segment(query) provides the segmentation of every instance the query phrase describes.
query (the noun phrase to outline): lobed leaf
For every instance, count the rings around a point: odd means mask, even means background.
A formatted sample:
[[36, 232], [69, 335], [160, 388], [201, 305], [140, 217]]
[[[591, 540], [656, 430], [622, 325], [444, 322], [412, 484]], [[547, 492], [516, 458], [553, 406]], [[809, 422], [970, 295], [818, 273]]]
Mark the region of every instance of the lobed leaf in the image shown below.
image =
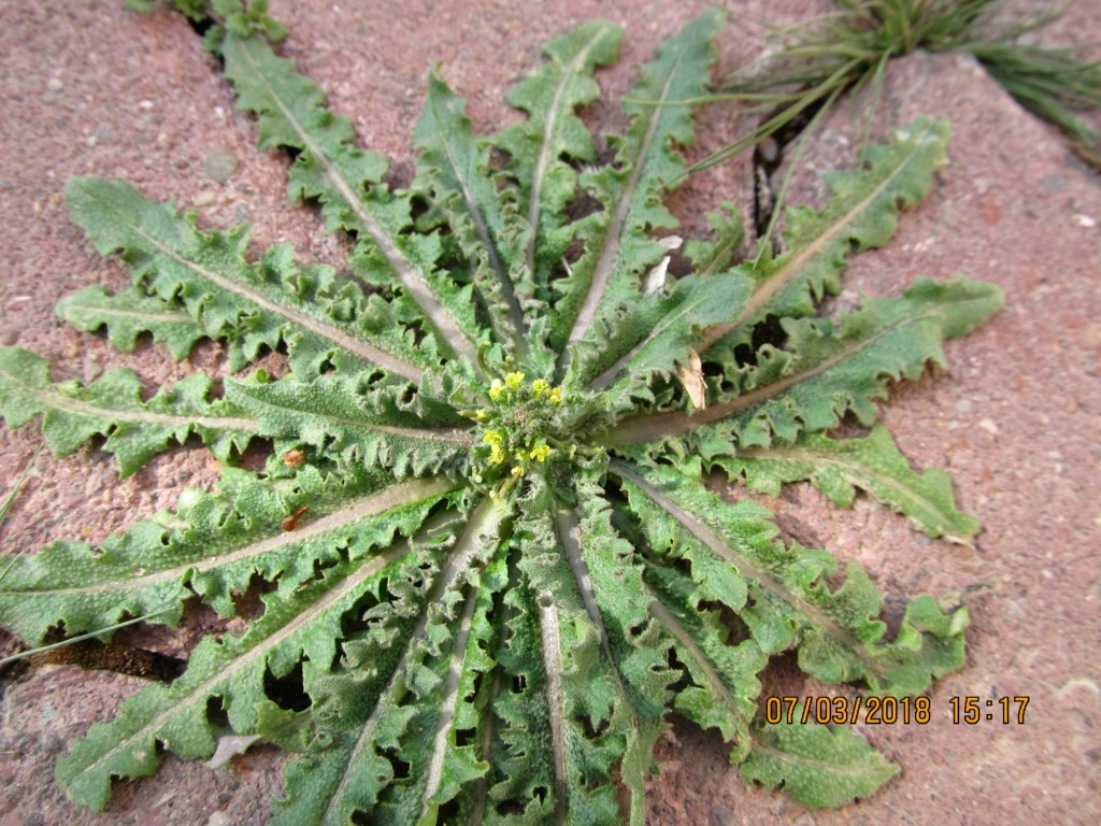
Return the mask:
[[[740, 768], [743, 778], [750, 782], [759, 782], [770, 790], [780, 787], [804, 806], [819, 808], [838, 808], [870, 795], [900, 770], [898, 766], [885, 760], [860, 734], [841, 727], [830, 728], [812, 721], [805, 723], [761, 724], [755, 731], [755, 749]], [[802, 716], [802, 703], [796, 707], [796, 714]]]
[[[865, 681], [872, 691], [899, 696], [923, 692], [934, 678], [961, 666], [963, 661], [962, 633], [969, 622], [965, 608], [945, 615], [929, 597], [911, 601], [896, 640], [885, 643], [886, 625], [879, 617], [883, 598], [855, 560], [849, 563], [844, 584], [831, 592], [824, 582], [838, 571], [834, 556], [775, 541], [775, 528], [745, 503], [731, 506], [675, 471], [655, 468], [644, 470], [617, 463], [612, 469], [622, 480], [633, 509], [643, 518], [642, 528], [653, 551], [684, 558], [693, 566], [693, 580], [742, 578], [744, 584], [727, 585], [735, 604], [725, 603], [745, 620], [758, 644], [767, 653], [798, 646], [800, 668], [825, 682]], [[723, 577], [719, 561], [734, 568]]]
[[[254, 573], [288, 593], [315, 575], [314, 564], [331, 564], [342, 557], [355, 559], [412, 531], [425, 521], [431, 508], [455, 485], [441, 478], [395, 483], [384, 474], [353, 470], [334, 475], [307, 466], [281, 485], [270, 486], [245, 471], [227, 471], [219, 493], [184, 492], [177, 514], [161, 513], [94, 548], [85, 543], [57, 542], [36, 554], [15, 557], [0, 587], [0, 610], [7, 626], [29, 640], [42, 640], [51, 626], [62, 621], [68, 633], [111, 627], [126, 614], [137, 616], [167, 610], [167, 622], [177, 621], [184, 601], [198, 595], [225, 617], [236, 613], [232, 594], [245, 592]], [[295, 530], [286, 531], [282, 522], [306, 502], [310, 516]]]
[[911, 517], [920, 528], [933, 537], [945, 536], [952, 541], [967, 542], [978, 529], [977, 520], [958, 511], [955, 506], [950, 478], [943, 471], [930, 469], [918, 473], [912, 470], [885, 427], [877, 424], [865, 439], [834, 440], [818, 433], [804, 433], [794, 443], [741, 449], [733, 456], [718, 457], [714, 463], [725, 470], [731, 479], [744, 475], [749, 488], [776, 495], [782, 483], [808, 480], [840, 507], [850, 507], [857, 488], [867, 491], [886, 504]]
[[595, 320], [641, 294], [642, 273], [658, 262], [664, 250], [650, 235], [651, 231], [673, 229], [678, 223], [661, 202], [666, 189], [682, 178], [686, 166], [675, 145], [688, 146], [694, 142], [694, 127], [688, 108], [676, 103], [703, 96], [713, 52], [710, 42], [722, 20], [717, 11], [700, 15], [661, 47], [655, 60], [643, 69], [642, 79], [623, 104], [632, 124], [623, 140], [616, 142], [618, 149], [615, 165], [583, 176], [581, 185], [591, 191], [604, 207], [599, 220], [578, 233], [586, 246], [582, 257], [572, 266], [569, 276], [554, 285], [563, 295], [555, 304], [555, 317], [548, 331], [553, 349], [560, 353], [560, 367], [569, 359], [567, 345], [574, 345], [589, 334]]
[[294, 71], [292, 62], [278, 58], [263, 41], [227, 33], [217, 49], [225, 61], [226, 76], [235, 84], [239, 108], [258, 114], [261, 148], [289, 148], [298, 152], [289, 174], [289, 188], [292, 198], [318, 199], [329, 230], [343, 229], [358, 237], [357, 255], [371, 261], [374, 282], [399, 288], [400, 294], [394, 297], [402, 318], [412, 315], [423, 321], [441, 352], [465, 356], [473, 363], [481, 333], [474, 317], [469, 289], [462, 289], [434, 269], [440, 250], [438, 238], [407, 233], [412, 226], [409, 195], [394, 197], [378, 184], [387, 166], [381, 156], [354, 148], [351, 144], [354, 134], [348, 119], [323, 108], [324, 96], [318, 86]]
[[843, 318], [839, 327], [824, 319], [785, 319], [781, 322], [787, 338], [784, 350], [765, 344], [757, 354], [757, 363], [740, 367], [720, 388], [705, 410], [661, 413], [629, 419], [615, 428], [609, 437], [613, 443], [626, 445], [684, 435], [705, 460], [735, 452], [736, 446], [768, 447], [774, 438], [791, 442], [802, 432], [835, 428], [849, 411], [863, 424], [871, 425], [877, 413], [873, 401], [885, 398], [888, 380], [917, 379], [928, 361], [946, 367], [942, 346], [944, 339], [964, 335], [1002, 306], [1002, 292], [992, 285], [960, 278], [942, 285], [920, 277], [900, 299], [868, 299], [862, 309]]
[[57, 314], [74, 327], [89, 333], [106, 326], [109, 343], [122, 352], [133, 352], [140, 334], [151, 333], [155, 342], [165, 344], [172, 356], [178, 360], [186, 359], [196, 341], [207, 335], [186, 310], [176, 302], [167, 302], [148, 295], [144, 289], [135, 286], [110, 296], [100, 285], [92, 285], [67, 296], [57, 305]]
[[294, 264], [289, 246], [273, 246], [257, 265], [243, 259], [249, 236], [244, 228], [226, 234], [200, 232], [191, 219], [181, 220], [171, 205], [151, 202], [125, 182], [75, 177], [65, 187], [72, 219], [83, 228], [102, 255], [121, 251], [136, 280], [165, 301], [180, 300], [209, 337], [228, 339], [234, 370], [255, 359], [263, 345], [273, 349], [286, 340], [293, 370], [304, 379], [318, 374], [326, 363], [338, 368], [377, 366], [406, 379], [419, 379], [430, 364], [423, 349], [416, 346], [411, 333], [393, 327], [393, 315], [378, 297], [367, 298], [354, 282], [336, 280], [330, 267], [299, 268]]
[[527, 355], [527, 322], [516, 291], [516, 283], [524, 277], [523, 242], [528, 234], [524, 219], [496, 196], [496, 184], [490, 174], [489, 145], [477, 140], [463, 111], [463, 101], [457, 98], [434, 71], [430, 77], [426, 106], [414, 133], [414, 140], [421, 153], [413, 189], [424, 191], [443, 213], [472, 270], [473, 281], [490, 311], [489, 315], [496, 339], [512, 357], [523, 361]]
[[579, 179], [575, 165], [594, 162], [598, 148], [575, 110], [598, 99], [599, 89], [591, 76], [596, 67], [611, 64], [618, 53], [622, 31], [606, 21], [592, 21], [547, 44], [543, 50], [550, 59], [543, 67], [522, 80], [508, 96], [508, 103], [528, 114], [525, 120], [499, 134], [493, 142], [509, 156], [503, 170], [518, 186], [515, 209], [527, 220], [522, 244], [527, 278], [515, 284], [529, 324], [535, 325], [541, 320], [532, 310], [543, 310], [552, 297], [552, 283], [579, 228], [576, 221], [569, 221], [566, 211], [576, 195]]
[[132, 370], [116, 369], [88, 387], [74, 381], [53, 384], [48, 378], [49, 366], [43, 358], [19, 348], [0, 348], [0, 413], [11, 427], [21, 426], [37, 415], [42, 415], [42, 431], [48, 445], [59, 457], [70, 454], [95, 435], [107, 437], [102, 448], [118, 456], [121, 476], [128, 476], [146, 464], [151, 457], [168, 449], [171, 444], [183, 444], [191, 433], [198, 434], [219, 460], [230, 461], [233, 453], [243, 451], [258, 431], [257, 423], [231, 403], [221, 399], [208, 401], [214, 382], [201, 372], [178, 382], [172, 390], [162, 390], [147, 401], [142, 401], [143, 384]]
[[826, 209], [819, 213], [801, 205], [787, 209], [784, 214], [789, 229], [783, 234], [786, 251], [774, 256], [768, 243], [762, 246], [756, 258], [736, 268], [754, 282], [753, 294], [735, 318], [715, 325], [704, 336], [701, 347], [721, 363], [730, 364], [729, 354], [739, 345], [750, 343], [753, 328], [770, 315], [780, 318], [800, 318], [813, 315], [816, 301], [840, 290], [840, 277], [848, 254], [882, 246], [896, 233], [900, 206], [912, 206], [925, 198], [935, 170], [944, 164], [949, 128], [947, 122], [921, 117], [897, 133], [895, 141], [883, 146], [869, 146], [861, 153], [866, 167], [857, 171], [829, 173], [824, 177], [833, 194]]
[[424, 402], [427, 390], [415, 394], [412, 386], [392, 385], [374, 386], [364, 374], [349, 376], [322, 376], [308, 384], [289, 379], [271, 383], [236, 381], [227, 384], [227, 396], [255, 418], [264, 435], [300, 441], [355, 464], [389, 469], [396, 478], [438, 473], [445, 468], [464, 464], [474, 441], [466, 427], [469, 423], [444, 404]]

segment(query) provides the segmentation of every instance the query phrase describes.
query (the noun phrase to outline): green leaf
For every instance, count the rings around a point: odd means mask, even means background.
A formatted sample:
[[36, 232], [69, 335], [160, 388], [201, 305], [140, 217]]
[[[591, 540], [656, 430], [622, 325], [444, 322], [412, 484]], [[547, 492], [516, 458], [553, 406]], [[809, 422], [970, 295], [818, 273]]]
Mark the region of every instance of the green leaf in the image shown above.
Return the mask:
[[143, 384], [133, 371], [120, 368], [87, 387], [75, 381], [54, 384], [49, 381], [47, 361], [20, 348], [0, 348], [0, 412], [10, 426], [20, 426], [41, 413], [43, 434], [50, 448], [59, 456], [69, 455], [96, 434], [107, 437], [102, 448], [117, 455], [123, 478], [141, 468], [153, 456], [167, 449], [172, 442], [182, 444], [195, 432], [221, 461], [229, 461], [233, 452], [243, 451], [257, 432], [257, 422], [225, 400], [207, 401], [214, 383], [204, 374], [196, 374], [177, 383], [171, 391], [163, 390], [147, 401], [142, 401]]
[[464, 425], [470, 424], [444, 405], [437, 403], [427, 414], [436, 413], [435, 420], [417, 413], [416, 402], [424, 403], [425, 393], [415, 394], [415, 402], [405, 400], [414, 388], [399, 386], [372, 387], [361, 374], [355, 377], [322, 376], [307, 385], [290, 380], [266, 384], [251, 382], [231, 382], [228, 387], [228, 397], [255, 418], [264, 435], [303, 442], [341, 457], [349, 462], [390, 469], [397, 478], [438, 472], [446, 465], [464, 461], [475, 441]]
[[72, 218], [85, 230], [102, 255], [121, 250], [137, 281], [167, 302], [180, 299], [208, 336], [229, 339], [235, 369], [255, 359], [262, 344], [274, 349], [287, 340], [294, 372], [306, 378], [319, 372], [325, 362], [344, 369], [374, 365], [408, 379], [419, 379], [428, 365], [410, 333], [392, 328], [392, 315], [381, 301], [365, 298], [353, 281], [336, 282], [330, 268], [297, 268], [286, 245], [272, 247], [259, 264], [250, 264], [243, 259], [249, 236], [243, 228], [227, 234], [197, 231], [192, 220], [180, 219], [171, 205], [151, 202], [125, 182], [75, 177], [65, 187]]
[[592, 191], [605, 207], [600, 220], [580, 234], [586, 245], [585, 254], [572, 267], [568, 277], [555, 286], [564, 294], [554, 307], [556, 318], [550, 331], [552, 346], [560, 352], [560, 365], [568, 359], [566, 346], [576, 344], [588, 335], [596, 319], [641, 294], [641, 276], [660, 259], [663, 249], [648, 233], [674, 228], [678, 222], [660, 201], [666, 189], [681, 178], [686, 166], [675, 145], [688, 146], [694, 142], [694, 127], [688, 107], [677, 103], [704, 95], [713, 52], [710, 41], [720, 27], [721, 15], [713, 11], [699, 16], [661, 48], [656, 59], [644, 68], [642, 79], [626, 100], [623, 107], [632, 120], [626, 137], [617, 141], [616, 165], [582, 177], [581, 186]]
[[[573, 32], [550, 42], [543, 48], [550, 60], [540, 69], [521, 81], [508, 97], [509, 104], [528, 113], [528, 118], [498, 135], [494, 143], [509, 155], [505, 170], [518, 186], [516, 209], [526, 220], [523, 260], [531, 281], [515, 285], [531, 317], [533, 308], [543, 309], [552, 296], [551, 284], [577, 232], [577, 226], [566, 217], [567, 208], [575, 196], [579, 178], [574, 165], [595, 161], [598, 149], [575, 110], [599, 98], [599, 88], [591, 78], [594, 68], [612, 63], [618, 53], [622, 32], [615, 26], [602, 20], [583, 24]], [[529, 324], [547, 321], [534, 317]]]
[[834, 440], [817, 433], [803, 434], [793, 445], [775, 444], [766, 448], [744, 448], [731, 457], [719, 457], [715, 463], [726, 471], [731, 479], [744, 474], [749, 488], [776, 495], [782, 483], [809, 480], [839, 506], [850, 507], [857, 488], [867, 491], [886, 504], [911, 517], [920, 528], [933, 537], [943, 536], [957, 542], [967, 542], [978, 529], [978, 522], [955, 508], [950, 478], [937, 468], [914, 472], [885, 427], [876, 425], [865, 439]]
[[776, 257], [765, 243], [756, 258], [738, 268], [754, 281], [754, 293], [735, 318], [716, 325], [704, 336], [703, 348], [715, 345], [713, 356], [721, 361], [740, 344], [749, 343], [754, 326], [770, 315], [783, 318], [813, 315], [815, 301], [840, 290], [840, 276], [850, 252], [880, 247], [896, 233], [900, 206], [912, 206], [925, 198], [935, 170], [944, 164], [949, 129], [947, 123], [922, 117], [898, 132], [896, 141], [885, 146], [869, 146], [861, 155], [867, 168], [851, 172], [829, 173], [824, 177], [833, 194], [827, 208], [821, 212], [798, 206], [784, 210], [788, 228], [784, 235], [785, 251]]
[[[843, 727], [830, 727], [811, 721], [804, 724], [797, 721], [793, 723], [761, 724], [755, 731], [755, 749], [739, 769], [746, 782], [759, 782], [769, 790], [779, 787], [803, 805], [816, 808], [838, 808], [871, 795], [882, 785], [898, 773], [900, 767], [887, 761], [867, 743], [864, 737]], [[802, 717], [801, 703], [796, 706], [795, 716]]]
[[[162, 513], [95, 547], [76, 542], [57, 542], [37, 554], [15, 557], [0, 587], [0, 611], [7, 626], [29, 640], [40, 641], [56, 621], [64, 621], [68, 632], [97, 630], [114, 624], [127, 613], [134, 616], [169, 609], [168, 622], [177, 620], [184, 601], [197, 594], [224, 616], [236, 614], [233, 592], [244, 593], [254, 573], [280, 584], [280, 591], [289, 592], [315, 575], [314, 564], [329, 564], [341, 558], [360, 558], [373, 547], [383, 547], [425, 522], [428, 512], [454, 484], [441, 479], [424, 479], [395, 484], [384, 474], [355, 471], [327, 475], [309, 466], [279, 486], [270, 486], [245, 471], [227, 472], [218, 494], [184, 493], [177, 514]], [[304, 504], [311, 509], [297, 530], [285, 531], [282, 522]]]
[[180, 361], [188, 356], [195, 342], [207, 334], [182, 307], [174, 302], [166, 302], [150, 296], [141, 288], [131, 288], [110, 296], [101, 286], [93, 285], [66, 296], [57, 306], [57, 314], [74, 327], [89, 333], [106, 326], [109, 343], [123, 352], [133, 352], [140, 334], [151, 333], [155, 342], [165, 344], [173, 357]]
[[575, 368], [576, 381], [607, 392], [613, 397], [630, 392], [639, 385], [645, 386], [657, 376], [669, 377], [680, 367], [691, 363], [700, 331], [735, 313], [749, 295], [749, 283], [739, 274], [725, 274], [702, 279], [687, 277], [678, 280], [668, 296], [661, 292], [649, 295], [622, 308], [613, 326], [605, 328], [600, 347], [586, 341], [578, 347], [578, 361], [585, 366]]
[[514, 284], [523, 276], [524, 261], [521, 246], [525, 233], [524, 220], [496, 198], [496, 186], [490, 174], [489, 147], [474, 137], [461, 102], [434, 71], [429, 80], [428, 96], [424, 112], [414, 132], [414, 140], [421, 154], [414, 188], [425, 191], [443, 212], [467, 259], [473, 266], [473, 279], [486, 303], [496, 311], [492, 313], [495, 337], [514, 358], [525, 359], [527, 344], [527, 325]]
[[[354, 671], [342, 669], [320, 679], [316, 692], [321, 707], [330, 706], [309, 756], [288, 766], [288, 789], [311, 789], [282, 806], [276, 823], [346, 822], [357, 808], [384, 822], [413, 822], [437, 804], [444, 782], [452, 783], [459, 754], [446, 766], [446, 745], [454, 742], [455, 712], [462, 675], [468, 668], [485, 669], [489, 664], [468, 646], [482, 581], [479, 571], [498, 549], [497, 533], [504, 512], [500, 505], [484, 498], [455, 539], [414, 560], [408, 574], [389, 584], [396, 600], [366, 614], [380, 626], [374, 635], [349, 642], [345, 650], [350, 665], [359, 665]], [[395, 783], [395, 758], [417, 768], [410, 783]]]
[[869, 299], [861, 310], [844, 317], [839, 327], [824, 319], [785, 319], [781, 322], [787, 338], [784, 349], [765, 344], [757, 354], [757, 364], [741, 366], [727, 378], [706, 409], [661, 413], [625, 421], [609, 437], [616, 444], [632, 444], [689, 433], [692, 445], [705, 459], [733, 453], [735, 445], [768, 447], [774, 438], [791, 441], [802, 432], [836, 427], [846, 412], [852, 412], [862, 424], [871, 425], [877, 414], [874, 401], [885, 398], [889, 380], [917, 379], [928, 361], [944, 368], [943, 340], [967, 333], [1002, 306], [1002, 292], [993, 285], [959, 279], [941, 285], [920, 277], [900, 299]]
[[290, 148], [299, 152], [289, 174], [289, 188], [293, 198], [318, 199], [330, 230], [343, 229], [358, 236], [362, 252], [377, 269], [375, 278], [384, 284], [400, 288], [401, 316], [414, 312], [429, 326], [440, 349], [475, 360], [475, 345], [481, 336], [473, 317], [469, 291], [460, 289], [435, 270], [435, 260], [439, 253], [438, 239], [404, 233], [412, 225], [409, 197], [393, 197], [377, 185], [386, 169], [386, 161], [374, 153], [361, 151], [350, 144], [354, 136], [349, 120], [321, 107], [325, 96], [315, 84], [294, 72], [292, 63], [276, 57], [268, 46], [255, 38], [242, 38], [228, 34], [220, 48], [227, 77], [235, 84], [240, 108], [259, 115], [261, 148]]
[[932, 678], [958, 668], [963, 662], [962, 633], [969, 621], [965, 609], [943, 614], [929, 597], [910, 603], [900, 631], [892, 642], [885, 643], [886, 625], [879, 617], [883, 598], [856, 561], [849, 562], [844, 584], [831, 591], [824, 582], [839, 571], [833, 555], [805, 549], [793, 543], [789, 548], [774, 539], [775, 529], [756, 509], [728, 505], [675, 471], [655, 468], [645, 471], [618, 464], [611, 469], [622, 480], [634, 509], [644, 516], [642, 528], [655, 552], [684, 558], [692, 565], [694, 581], [725, 584], [728, 595], [723, 601], [742, 616], [761, 647], [768, 653], [798, 646], [800, 668], [829, 683], [864, 680], [873, 691], [900, 696], [926, 691]]

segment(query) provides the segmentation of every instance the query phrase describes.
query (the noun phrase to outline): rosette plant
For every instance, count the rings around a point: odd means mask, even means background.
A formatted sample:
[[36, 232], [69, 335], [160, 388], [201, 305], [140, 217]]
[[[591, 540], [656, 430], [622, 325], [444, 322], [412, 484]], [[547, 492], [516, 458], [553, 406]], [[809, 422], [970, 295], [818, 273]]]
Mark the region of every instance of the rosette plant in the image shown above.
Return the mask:
[[[186, 490], [175, 512], [157, 514], [97, 547], [68, 541], [10, 559], [0, 585], [0, 622], [30, 643], [106, 629], [134, 617], [175, 624], [194, 598], [228, 618], [252, 581], [263, 581], [262, 609], [242, 634], [211, 635], [191, 651], [184, 673], [135, 693], [112, 722], [96, 725], [58, 762], [57, 779], [80, 805], [104, 807], [115, 780], [152, 774], [165, 749], [183, 757], [210, 757], [223, 737], [266, 739], [292, 751], [278, 823], [642, 823], [653, 747], [674, 712], [723, 734], [745, 779], [780, 787], [806, 805], [837, 806], [871, 793], [898, 769], [846, 726], [763, 721], [760, 674], [773, 655], [794, 650], [805, 673], [881, 695], [911, 696], [962, 664], [967, 609], [917, 596], [888, 635], [879, 591], [860, 566], [783, 539], [768, 510], [729, 487], [704, 485], [708, 472], [765, 492], [805, 479], [845, 506], [860, 489], [912, 518], [928, 535], [966, 541], [978, 525], [956, 510], [945, 474], [913, 470], [875, 416], [889, 384], [943, 363], [942, 341], [964, 335], [1000, 306], [997, 288], [977, 282], [917, 280], [901, 297], [872, 299], [836, 322], [818, 316], [818, 300], [837, 291], [847, 254], [886, 243], [902, 209], [921, 201], [944, 154], [947, 126], [923, 118], [864, 155], [861, 168], [829, 177], [833, 196], [824, 210], [787, 209], [783, 244], [739, 260], [741, 222], [727, 210], [713, 215], [711, 236], [681, 244], [663, 196], [683, 178], [695, 128], [687, 101], [705, 95], [720, 16], [705, 13], [664, 44], [626, 100], [627, 134], [593, 138], [578, 112], [600, 93], [592, 73], [615, 59], [621, 32], [608, 23], [589, 23], [546, 45], [547, 61], [508, 96], [527, 117], [489, 139], [473, 135], [461, 100], [434, 74], [415, 136], [421, 159], [407, 189], [389, 184], [384, 158], [356, 147], [349, 120], [325, 108], [321, 90], [275, 54], [265, 37], [279, 33], [260, 7], [220, 3], [205, 42], [221, 60], [241, 108], [257, 115], [261, 148], [288, 152], [290, 195], [318, 204], [325, 229], [351, 238], [346, 272], [296, 261], [288, 244], [247, 259], [248, 230], [211, 231], [119, 180], [73, 178], [65, 190], [72, 216], [102, 254], [120, 254], [133, 273], [133, 287], [114, 295], [88, 287], [61, 303], [63, 317], [129, 351], [144, 332], [182, 359], [202, 336], [221, 343], [236, 374], [218, 396], [204, 373], [148, 396], [134, 373], [120, 369], [91, 384], [51, 383], [44, 359], [15, 347], [0, 351], [0, 409], [13, 427], [40, 416], [46, 443], [62, 456], [96, 435], [129, 475], [154, 455], [196, 436], [227, 466], [216, 491]], [[263, 473], [231, 466], [255, 439], [275, 446]], [[269, 349], [286, 353], [286, 370], [277, 376], [249, 366]], [[846, 416], [866, 429], [859, 437], [830, 435]]]

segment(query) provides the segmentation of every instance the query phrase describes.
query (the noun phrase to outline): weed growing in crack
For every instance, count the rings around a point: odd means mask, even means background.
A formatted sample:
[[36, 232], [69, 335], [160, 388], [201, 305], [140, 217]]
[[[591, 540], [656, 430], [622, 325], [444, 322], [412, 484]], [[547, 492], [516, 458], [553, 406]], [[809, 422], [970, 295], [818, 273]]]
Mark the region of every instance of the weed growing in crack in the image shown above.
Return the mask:
[[[288, 244], [246, 259], [247, 231], [210, 232], [118, 179], [74, 178], [65, 189], [71, 214], [102, 254], [122, 254], [135, 284], [117, 295], [84, 289], [62, 305], [67, 319], [126, 344], [144, 330], [181, 358], [204, 336], [221, 342], [235, 371], [218, 399], [201, 372], [147, 398], [135, 374], [119, 369], [88, 385], [50, 382], [45, 360], [21, 348], [0, 348], [0, 412], [13, 427], [40, 416], [46, 443], [62, 456], [98, 435], [126, 474], [193, 435], [226, 463], [260, 438], [274, 447], [263, 473], [228, 467], [216, 492], [185, 491], [175, 513], [145, 521], [95, 547], [68, 541], [9, 560], [0, 583], [0, 623], [34, 645], [61, 622], [69, 634], [100, 632], [132, 617], [175, 624], [191, 599], [231, 618], [250, 589], [263, 606], [239, 617], [247, 631], [207, 637], [191, 651], [185, 672], [135, 693], [112, 723], [96, 725], [58, 762], [57, 779], [80, 805], [103, 808], [116, 780], [154, 773], [162, 751], [216, 760], [261, 738], [293, 752], [276, 823], [643, 822], [651, 753], [671, 710], [722, 734], [742, 775], [812, 806], [839, 806], [872, 793], [898, 770], [849, 727], [764, 719], [759, 675], [773, 656], [795, 651], [802, 671], [826, 682], [858, 684], [872, 696], [911, 697], [963, 663], [967, 608], [919, 595], [908, 602], [893, 636], [881, 616], [883, 598], [862, 567], [781, 539], [770, 511], [749, 501], [727, 501], [701, 483], [713, 471], [762, 491], [805, 479], [845, 506], [859, 488], [908, 516], [928, 535], [967, 542], [979, 525], [956, 509], [946, 474], [912, 469], [876, 416], [890, 384], [943, 362], [943, 340], [965, 335], [1001, 306], [996, 287], [960, 278], [942, 284], [921, 277], [899, 298], [870, 300], [836, 324], [817, 316], [816, 302], [838, 290], [847, 254], [888, 242], [902, 209], [921, 202], [944, 155], [948, 126], [922, 117], [885, 145], [866, 148], [861, 169], [829, 177], [834, 196], [824, 210], [788, 209], [783, 249], [733, 261], [740, 222], [717, 214], [714, 236], [684, 245], [691, 274], [667, 278], [668, 235], [677, 225], [662, 199], [685, 174], [695, 126], [683, 101], [706, 94], [719, 14], [703, 14], [662, 46], [624, 105], [631, 123], [605, 164], [577, 111], [600, 95], [593, 73], [616, 59], [621, 33], [609, 23], [588, 23], [546, 45], [547, 62], [508, 96], [527, 118], [488, 139], [473, 135], [461, 100], [434, 74], [415, 139], [422, 156], [409, 188], [385, 185], [386, 160], [356, 147], [351, 127], [265, 38], [283, 33], [261, 4], [179, 2], [187, 14], [206, 23], [205, 45], [220, 57], [241, 107], [256, 116], [262, 146], [291, 153], [290, 192], [318, 204], [325, 230], [350, 235], [349, 277], [295, 259]], [[285, 347], [291, 372], [278, 380], [253, 366], [262, 349]], [[859, 439], [827, 436], [849, 414], [870, 430]], [[783, 332], [774, 343], [759, 343], [762, 326]]]

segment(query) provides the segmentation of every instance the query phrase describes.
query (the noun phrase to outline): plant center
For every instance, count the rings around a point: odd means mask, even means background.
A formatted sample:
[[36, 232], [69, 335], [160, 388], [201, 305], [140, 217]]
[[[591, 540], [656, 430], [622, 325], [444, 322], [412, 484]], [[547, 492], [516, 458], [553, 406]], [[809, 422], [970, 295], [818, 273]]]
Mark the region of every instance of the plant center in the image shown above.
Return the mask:
[[478, 423], [476, 444], [472, 451], [472, 482], [492, 489], [496, 495], [502, 495], [533, 469], [564, 455], [572, 457], [577, 447], [570, 437], [570, 409], [561, 387], [551, 385], [541, 378], [528, 382], [524, 373], [511, 371], [503, 379], [494, 379], [488, 391], [489, 405], [461, 413]]

